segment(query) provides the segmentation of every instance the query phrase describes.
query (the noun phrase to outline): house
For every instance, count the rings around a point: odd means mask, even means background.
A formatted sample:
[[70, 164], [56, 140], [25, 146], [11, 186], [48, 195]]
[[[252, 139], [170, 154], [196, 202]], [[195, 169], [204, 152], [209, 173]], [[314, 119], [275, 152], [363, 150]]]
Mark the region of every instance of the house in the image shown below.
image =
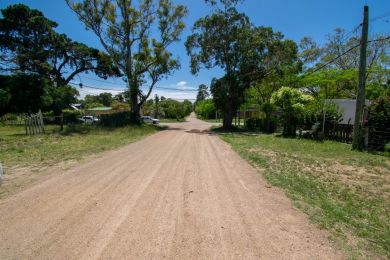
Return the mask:
[[[336, 105], [339, 109], [342, 114], [342, 118], [341, 118], [339, 123], [341, 124], [345, 124], [354, 125], [356, 108], [356, 100], [354, 99], [329, 99], [325, 100], [325, 103], [332, 103]], [[370, 101], [368, 100], [367, 99], [365, 103], [367, 107], [368, 106], [370, 105]]]

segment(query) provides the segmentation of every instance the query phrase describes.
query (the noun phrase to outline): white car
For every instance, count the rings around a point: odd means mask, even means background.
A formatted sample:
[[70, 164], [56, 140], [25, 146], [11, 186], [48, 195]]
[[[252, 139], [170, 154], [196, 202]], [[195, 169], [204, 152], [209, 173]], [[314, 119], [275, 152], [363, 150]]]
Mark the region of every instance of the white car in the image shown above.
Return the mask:
[[85, 123], [86, 124], [91, 124], [96, 123], [100, 120], [96, 117], [92, 116], [84, 116], [80, 118], [77, 119], [80, 121]]
[[146, 123], [159, 124], [160, 120], [159, 122], [159, 119], [152, 118], [151, 116], [142, 116], [141, 119], [144, 123]]

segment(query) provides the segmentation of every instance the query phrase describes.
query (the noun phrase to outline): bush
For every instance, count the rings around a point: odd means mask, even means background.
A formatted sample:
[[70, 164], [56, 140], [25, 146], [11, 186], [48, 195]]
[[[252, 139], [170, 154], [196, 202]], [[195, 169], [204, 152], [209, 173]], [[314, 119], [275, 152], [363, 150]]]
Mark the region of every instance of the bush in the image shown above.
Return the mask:
[[384, 149], [386, 152], [390, 152], [390, 142], [389, 142], [385, 144]]
[[64, 122], [67, 123], [77, 123], [78, 121], [77, 117], [78, 118], [84, 115], [83, 111], [77, 110], [68, 109], [64, 109], [63, 111], [62, 109], [62, 113], [64, 117]]
[[246, 128], [249, 130], [255, 130], [264, 132], [271, 133], [275, 132], [276, 128], [276, 121], [274, 120], [268, 120], [268, 121], [264, 118], [265, 119], [259, 118], [250, 118], [246, 120]]
[[319, 100], [316, 101], [309, 104], [306, 108], [300, 121], [300, 124], [304, 129], [309, 130], [316, 124], [319, 124], [319, 126], [322, 130], [324, 111], [325, 107], [325, 124], [327, 128], [335, 124], [337, 124], [342, 117], [342, 113], [336, 104], [332, 103], [328, 103], [324, 106], [323, 102]]
[[120, 127], [132, 124], [138, 123], [139, 121], [136, 117], [132, 112], [125, 111], [123, 112], [114, 113], [110, 114], [102, 115], [101, 114], [99, 124], [103, 126], [110, 127]]
[[385, 148], [385, 144], [390, 141], [390, 95], [386, 97], [381, 97], [377, 99], [370, 105], [369, 110], [368, 127], [369, 125], [369, 145], [371, 150], [378, 150], [383, 151]]

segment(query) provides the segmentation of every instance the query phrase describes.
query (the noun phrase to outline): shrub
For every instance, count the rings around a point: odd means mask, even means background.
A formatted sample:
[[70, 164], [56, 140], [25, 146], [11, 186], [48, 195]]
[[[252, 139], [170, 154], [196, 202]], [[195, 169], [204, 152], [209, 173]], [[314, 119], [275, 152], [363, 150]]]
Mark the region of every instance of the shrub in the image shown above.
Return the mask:
[[282, 87], [277, 91], [272, 94], [271, 100], [271, 104], [273, 104], [280, 108], [281, 114], [281, 120], [283, 124], [283, 135], [295, 137], [296, 135], [296, 127], [304, 113], [306, 105], [312, 102], [312, 97], [304, 94], [297, 89], [286, 87]]
[[63, 111], [62, 109], [62, 113], [64, 117], [64, 122], [69, 123], [76, 123], [79, 121], [76, 119], [82, 116], [83, 116], [83, 111], [77, 110], [68, 109], [64, 109]]
[[121, 127], [123, 126], [137, 123], [138, 121], [136, 117], [132, 112], [125, 111], [123, 112], [114, 113], [110, 114], [102, 115], [101, 114], [99, 124], [103, 126], [110, 127]]
[[369, 110], [368, 127], [369, 125], [369, 145], [371, 150], [385, 150], [385, 144], [390, 141], [390, 95], [386, 97], [381, 97], [377, 99], [370, 105]]
[[268, 133], [273, 133], [276, 129], [276, 121], [271, 119], [261, 118], [250, 118], [246, 120], [246, 128], [249, 130], [256, 130]]

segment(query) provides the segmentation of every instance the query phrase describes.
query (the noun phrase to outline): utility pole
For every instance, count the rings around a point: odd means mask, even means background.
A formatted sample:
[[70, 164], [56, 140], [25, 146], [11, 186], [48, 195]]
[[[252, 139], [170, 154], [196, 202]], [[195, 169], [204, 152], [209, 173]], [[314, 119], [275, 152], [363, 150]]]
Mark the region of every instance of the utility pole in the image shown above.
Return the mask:
[[356, 108], [354, 125], [352, 149], [357, 150], [363, 150], [364, 146], [363, 139], [363, 114], [365, 103], [365, 95], [366, 73], [367, 52], [368, 30], [368, 19], [369, 13], [368, 15], [369, 10], [367, 4], [364, 7], [364, 17], [362, 27], [362, 33], [360, 49], [359, 79], [358, 90], [357, 88]]

